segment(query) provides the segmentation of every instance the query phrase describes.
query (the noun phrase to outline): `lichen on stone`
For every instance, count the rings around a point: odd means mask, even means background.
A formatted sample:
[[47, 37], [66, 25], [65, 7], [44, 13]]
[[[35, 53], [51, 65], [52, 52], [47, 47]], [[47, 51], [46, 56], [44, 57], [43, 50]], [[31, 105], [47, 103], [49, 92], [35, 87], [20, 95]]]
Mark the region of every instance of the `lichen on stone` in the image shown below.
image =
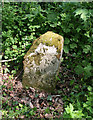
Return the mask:
[[30, 86], [35, 88], [40, 89], [47, 91], [52, 91], [54, 90], [56, 85], [56, 81], [55, 77], [59, 69], [60, 61], [61, 56], [62, 58], [63, 41], [63, 37], [50, 31], [42, 35], [33, 42], [33, 44], [29, 50], [24, 57], [24, 71], [23, 80], [22, 82], [24, 87], [26, 86], [30, 87]]
[[45, 44], [47, 46], [53, 46], [53, 45], [57, 48], [57, 52], [60, 53], [62, 49], [64, 40], [63, 41], [63, 37], [50, 31], [48, 31], [48, 32], [42, 35], [33, 42], [33, 44], [27, 53], [24, 57], [25, 59], [27, 55], [34, 52], [37, 47], [40, 43]]

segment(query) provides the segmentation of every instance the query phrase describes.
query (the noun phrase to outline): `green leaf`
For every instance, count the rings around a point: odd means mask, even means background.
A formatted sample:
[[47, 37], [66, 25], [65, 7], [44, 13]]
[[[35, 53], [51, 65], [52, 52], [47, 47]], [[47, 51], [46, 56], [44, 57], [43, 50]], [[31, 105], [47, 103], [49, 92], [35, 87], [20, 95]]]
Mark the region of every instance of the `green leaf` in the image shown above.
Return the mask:
[[70, 85], [73, 85], [74, 84], [74, 80], [71, 80], [70, 83]]
[[30, 25], [29, 28], [29, 29], [36, 28], [40, 28], [40, 25], [33, 25], [35, 26]]
[[12, 70], [11, 72], [12, 74], [16, 74], [16, 70]]
[[68, 105], [66, 109], [65, 107], [66, 112], [68, 113], [72, 113], [74, 109], [72, 104], [70, 102], [69, 107]]
[[54, 12], [50, 11], [52, 12], [48, 13], [47, 18], [49, 21], [54, 22], [55, 22], [56, 19], [58, 14], [53, 11]]
[[68, 46], [64, 46], [64, 51], [65, 53], [69, 53], [69, 49]]
[[86, 71], [91, 71], [92, 70], [92, 66], [90, 64], [85, 67], [84, 68], [85, 71], [88, 72]]
[[91, 75], [92, 66], [90, 64], [88, 65], [85, 67], [84, 66], [85, 75], [86, 77], [90, 77], [92, 74]]
[[71, 45], [70, 43], [70, 48], [74, 49], [75, 48], [77, 47], [77, 44], [73, 43]]
[[85, 103], [83, 103], [83, 107], [87, 107], [88, 105]]
[[[74, 111], [74, 118], [81, 118], [85, 115], [82, 113], [82, 110], [80, 111]], [[73, 118], [73, 117], [72, 116], [72, 118]]]
[[14, 48], [12, 49], [17, 49], [17, 46], [15, 45], [11, 46]]
[[17, 29], [19, 27], [15, 25], [14, 28]]
[[80, 75], [81, 74], [84, 72], [84, 68], [80, 65], [77, 65], [75, 69], [76, 74]]
[[23, 104], [19, 103], [19, 105], [22, 109], [23, 105]]
[[77, 89], [79, 88], [79, 85], [75, 85], [74, 88]]
[[57, 75], [56, 77], [56, 80], [59, 81], [60, 81], [60, 79]]
[[91, 51], [91, 46], [89, 45], [85, 45], [83, 51], [85, 53], [89, 53], [87, 52]]
[[52, 101], [52, 96], [49, 95], [47, 98], [47, 100]]
[[45, 110], [45, 113], [50, 113], [50, 110], [48, 106]]
[[26, 30], [28, 29], [23, 29], [24, 32], [28, 31]]
[[90, 38], [90, 34], [89, 36], [90, 32], [91, 31], [87, 31], [84, 35], [88, 37], [89, 38]]
[[90, 86], [88, 86], [88, 90], [91, 91], [92, 91], [92, 87]]
[[8, 59], [8, 57], [6, 56], [3, 57], [6, 59]]
[[83, 66], [87, 66], [88, 62], [87, 60], [83, 60], [82, 63]]
[[86, 9], [82, 9], [80, 8], [75, 11], [75, 16], [80, 15], [81, 19], [84, 19], [82, 20], [86, 21], [88, 17], [87, 13], [88, 15], [88, 10]]
[[7, 51], [10, 51], [10, 47], [7, 47]]
[[69, 44], [70, 43], [70, 39], [66, 38], [64, 42], [64, 44]]
[[9, 72], [11, 71], [7, 68], [5, 68], [5, 73]]
[[78, 27], [76, 30], [78, 31], [76, 32], [78, 32], [82, 29]]

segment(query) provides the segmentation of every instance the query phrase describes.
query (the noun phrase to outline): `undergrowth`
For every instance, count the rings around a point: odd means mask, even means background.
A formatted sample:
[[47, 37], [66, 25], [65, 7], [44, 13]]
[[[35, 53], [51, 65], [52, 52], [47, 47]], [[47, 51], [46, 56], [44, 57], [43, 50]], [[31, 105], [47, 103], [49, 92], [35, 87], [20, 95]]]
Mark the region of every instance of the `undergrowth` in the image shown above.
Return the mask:
[[[2, 74], [10, 74], [11, 78], [9, 79], [15, 78], [23, 68], [23, 58], [35, 39], [41, 35], [48, 31], [52, 31], [61, 35], [64, 37], [64, 50], [62, 59], [61, 70], [58, 80], [59, 80], [59, 84], [57, 89], [57, 93], [61, 95], [61, 99], [62, 99], [64, 103], [63, 108], [64, 106], [64, 110], [62, 113], [62, 117], [65, 118], [92, 118], [93, 116], [93, 103], [92, 105], [93, 99], [93, 56], [93, 6], [92, 2], [70, 3], [69, 2], [65, 3], [61, 2], [62, 3], [54, 2], [50, 3], [44, 2], [45, 3], [39, 2], [30, 2], [32, 3], [26, 2], [5, 2], [2, 7], [2, 54], [0, 55], [0, 59], [6, 60], [10, 60], [9, 62], [7, 61], [2, 63], [2, 70], [3, 68]], [[16, 118], [23, 115], [23, 119], [25, 117], [33, 116], [31, 117], [33, 118], [37, 112], [37, 108], [33, 108], [31, 109], [30, 107], [23, 104], [19, 103], [16, 101], [9, 105], [7, 105], [8, 101], [8, 100], [2, 104], [2, 113], [3, 117]], [[5, 91], [3, 91], [3, 97], [7, 96]], [[46, 109], [48, 116], [50, 112], [48, 108], [47, 111]], [[53, 115], [58, 113], [54, 111]], [[3, 89], [6, 86], [2, 86], [2, 91]], [[11, 86], [11, 91], [13, 90]], [[14, 60], [11, 59], [16, 59]]]

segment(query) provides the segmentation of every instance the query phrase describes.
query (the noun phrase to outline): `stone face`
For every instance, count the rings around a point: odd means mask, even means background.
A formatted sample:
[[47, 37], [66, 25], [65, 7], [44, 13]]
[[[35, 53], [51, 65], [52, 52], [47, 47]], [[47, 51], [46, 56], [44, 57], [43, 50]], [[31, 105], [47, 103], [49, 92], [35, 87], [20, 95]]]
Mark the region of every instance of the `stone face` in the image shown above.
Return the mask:
[[32, 87], [36, 88], [40, 90], [44, 90], [48, 92], [52, 92], [55, 88], [56, 84], [57, 81], [56, 81], [55, 77], [59, 69], [60, 64], [60, 60], [62, 56], [63, 46], [63, 41], [64, 43], [63, 37], [50, 31], [49, 31], [42, 35], [33, 42], [33, 44], [29, 50], [24, 57], [24, 71], [22, 83], [24, 87]]

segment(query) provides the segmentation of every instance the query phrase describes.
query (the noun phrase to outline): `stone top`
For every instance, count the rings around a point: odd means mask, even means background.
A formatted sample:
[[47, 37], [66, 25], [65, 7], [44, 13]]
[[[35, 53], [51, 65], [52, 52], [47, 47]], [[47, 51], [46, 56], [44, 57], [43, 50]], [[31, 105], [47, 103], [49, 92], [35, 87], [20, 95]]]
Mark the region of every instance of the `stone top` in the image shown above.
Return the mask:
[[[36, 52], [35, 53], [38, 51], [40, 51], [39, 48], [41, 46], [43, 45], [41, 44], [47, 45], [45, 46], [54, 46], [57, 50], [58, 53], [62, 53], [61, 54], [56, 56], [59, 58], [63, 57], [62, 56], [63, 46], [64, 40], [62, 36], [55, 33], [51, 31], [50, 31], [46, 32], [46, 33], [42, 35], [33, 42], [33, 44], [29, 50], [24, 57], [24, 60], [31, 52], [31, 55], [35, 55], [32, 53]], [[50, 53], [53, 52], [53, 54], [55, 50], [52, 50], [52, 47], [50, 49]], [[46, 49], [48, 48], [44, 46], [45, 50]], [[49, 52], [49, 48], [48, 51], [46, 52]], [[38, 45], [38, 49], [37, 47]]]

